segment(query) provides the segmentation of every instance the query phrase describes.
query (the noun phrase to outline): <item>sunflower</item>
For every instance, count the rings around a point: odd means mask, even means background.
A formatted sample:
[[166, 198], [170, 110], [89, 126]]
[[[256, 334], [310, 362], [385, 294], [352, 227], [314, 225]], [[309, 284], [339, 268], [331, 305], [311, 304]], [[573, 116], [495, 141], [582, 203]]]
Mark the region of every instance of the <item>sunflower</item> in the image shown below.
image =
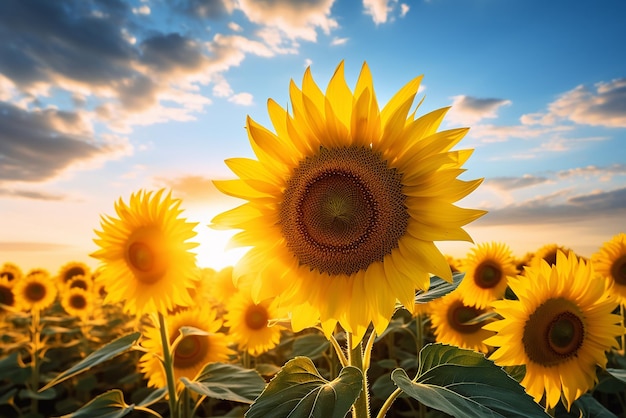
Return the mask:
[[437, 342], [456, 346], [484, 353], [488, 353], [489, 347], [482, 342], [486, 338], [493, 336], [493, 332], [482, 329], [484, 322], [466, 324], [469, 322], [488, 312], [490, 309], [482, 309], [475, 306], [469, 305], [464, 302], [464, 297], [458, 289], [440, 298], [434, 300], [430, 303], [431, 307], [430, 312], [431, 323], [434, 333]]
[[277, 299], [271, 298], [255, 303], [252, 298], [249, 289], [241, 289], [234, 296], [230, 298], [226, 305], [225, 326], [229, 327], [229, 335], [237, 342], [240, 349], [245, 349], [253, 356], [257, 356], [275, 347], [280, 342], [281, 332], [284, 328], [279, 325], [268, 326], [269, 319], [277, 319], [284, 316], [278, 308]]
[[81, 275], [75, 275], [68, 281], [64, 284], [65, 289], [66, 288], [79, 288], [85, 290], [90, 290], [91, 286], [92, 286], [92, 281], [91, 279], [87, 279], [85, 276]]
[[124, 302], [124, 309], [131, 314], [141, 314], [147, 312], [160, 312], [165, 314], [176, 306], [189, 306], [192, 302], [189, 291], [198, 279], [198, 272], [195, 263], [195, 255], [189, 251], [199, 244], [186, 241], [197, 234], [193, 231], [196, 224], [187, 222], [184, 218], [178, 217], [183, 210], [179, 208], [181, 200], [171, 198], [171, 194], [164, 196], [162, 189], [155, 193], [142, 191], [131, 195], [129, 206], [120, 199], [114, 207], [119, 218], [103, 217], [101, 221], [102, 231], [95, 231], [99, 238], [93, 240], [101, 248], [90, 255], [105, 264], [96, 280], [105, 285], [106, 292], [105, 303]]
[[620, 304], [626, 305], [626, 234], [620, 233], [602, 245], [598, 252], [592, 254], [591, 260], [596, 272], [605, 278], [608, 292], [615, 297]]
[[31, 272], [17, 281], [13, 287], [13, 291], [16, 305], [19, 309], [27, 311], [41, 311], [50, 306], [56, 300], [57, 290], [50, 276], [43, 272]]
[[8, 276], [2, 276], [0, 279], [0, 320], [9, 312], [10, 312], [15, 305], [15, 297], [13, 291], [13, 282], [9, 281]]
[[353, 335], [356, 346], [372, 321], [379, 335], [387, 327], [397, 299], [407, 308], [413, 309], [415, 289], [428, 289], [430, 272], [450, 280], [452, 276], [446, 259], [433, 242], [441, 240], [472, 240], [462, 227], [486, 213], [478, 210], [459, 208], [453, 203], [472, 192], [483, 180], [464, 181], [456, 179], [473, 150], [450, 151], [467, 133], [466, 128], [436, 132], [448, 109], [439, 109], [416, 119], [411, 110], [422, 76], [409, 81], [381, 111], [376, 100], [370, 69], [364, 63], [353, 94], [346, 83], [343, 62], [337, 68], [324, 94], [315, 83], [309, 68], [305, 72], [301, 90], [291, 81], [290, 92], [293, 116], [272, 100], [268, 101], [269, 115], [276, 133], [271, 132], [248, 117], [247, 130], [251, 145], [258, 159], [234, 158], [225, 161], [239, 179], [214, 182], [223, 193], [248, 201], [242, 205], [216, 216], [211, 223], [214, 228], [243, 229], [232, 238], [232, 245], [251, 247], [236, 265], [235, 279], [252, 271], [258, 274], [252, 291], [255, 302], [278, 294], [291, 309], [294, 332], [320, 324], [328, 337], [338, 324]]
[[0, 278], [6, 278], [9, 283], [13, 283], [18, 280], [23, 276], [22, 270], [16, 265], [9, 262], [5, 262], [0, 269]]
[[66, 288], [61, 297], [61, 305], [68, 314], [83, 319], [87, 318], [91, 313], [93, 306], [92, 293], [84, 289], [76, 287], [72, 288]]
[[[173, 344], [180, 335], [179, 329], [183, 327], [192, 327], [206, 332], [208, 335], [189, 335], [180, 340], [172, 354], [175, 380], [180, 390], [182, 383], [178, 382], [181, 376], [193, 380], [206, 364], [210, 363], [227, 361], [230, 355], [235, 354], [228, 346], [230, 341], [227, 335], [219, 331], [222, 326], [222, 321], [216, 318], [216, 311], [204, 305], [180, 311], [173, 315], [166, 318], [167, 333], [170, 344]], [[160, 330], [156, 327], [147, 327], [142, 344], [148, 351], [140, 358], [139, 363], [140, 370], [148, 380], [148, 386], [160, 388], [166, 386], [166, 376], [160, 359], [163, 355]]]
[[471, 249], [462, 263], [461, 270], [466, 273], [458, 288], [463, 297], [465, 304], [475, 306], [479, 308], [486, 308], [493, 301], [502, 298], [506, 292], [508, 278], [516, 276], [517, 270], [513, 260], [511, 251], [507, 245], [502, 243], [493, 242], [480, 244]]
[[538, 403], [545, 396], [546, 409], [554, 407], [561, 398], [568, 409], [575, 400], [594, 386], [597, 380], [596, 366], [605, 367], [607, 362], [605, 351], [617, 346], [617, 337], [623, 333], [623, 328], [617, 325], [620, 321], [620, 317], [611, 313], [616, 306], [615, 302], [604, 293], [604, 282], [596, 277], [591, 265], [580, 259], [571, 251], [567, 256], [558, 250], [555, 265], [551, 267], [545, 260], [537, 267], [526, 267], [526, 277], [519, 276], [508, 283], [519, 300], [505, 300], [492, 302], [495, 310], [504, 319], [485, 325], [485, 329], [498, 332], [484, 342], [498, 348], [490, 357], [497, 364], [503, 366], [525, 365], [526, 373], [521, 383]]
[[542, 264], [542, 260], [546, 261], [551, 266], [556, 263], [557, 252], [560, 251], [566, 254], [572, 251], [571, 249], [555, 243], [550, 243], [542, 246], [532, 254], [529, 263], [530, 266], [536, 267]]
[[57, 278], [59, 285], [62, 286], [66, 284], [76, 276], [82, 276], [85, 278], [90, 277], [90, 270], [88, 266], [81, 262], [73, 261], [65, 264], [60, 268]]

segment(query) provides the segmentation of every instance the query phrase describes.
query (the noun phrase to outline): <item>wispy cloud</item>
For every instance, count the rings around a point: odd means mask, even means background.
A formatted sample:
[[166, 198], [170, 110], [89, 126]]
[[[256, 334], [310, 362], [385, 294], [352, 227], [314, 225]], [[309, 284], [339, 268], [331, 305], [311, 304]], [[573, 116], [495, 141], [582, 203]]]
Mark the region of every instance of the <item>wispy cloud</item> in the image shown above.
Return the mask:
[[253, 95], [249, 93], [245, 92], [241, 92], [241, 93], [234, 94], [233, 96], [229, 97], [228, 101], [234, 103], [238, 105], [246, 106], [250, 106], [254, 104]]
[[501, 190], [510, 190], [522, 188], [544, 183], [548, 181], [548, 178], [543, 176], [535, 176], [528, 174], [526, 174], [520, 177], [492, 177], [485, 180], [484, 186], [491, 187]]
[[335, 46], [342, 45], [346, 44], [348, 42], [349, 38], [345, 38], [334, 37], [331, 41], [331, 46]]
[[506, 99], [492, 98], [480, 98], [463, 95], [453, 96], [453, 101], [452, 106], [447, 116], [450, 122], [467, 125], [472, 125], [484, 119], [492, 119], [498, 117], [497, 112], [501, 107], [511, 105], [511, 101]]
[[560, 95], [558, 99], [548, 105], [548, 111], [523, 115], [521, 119], [522, 123], [529, 125], [553, 125], [561, 121], [569, 121], [577, 124], [610, 127], [626, 127], [626, 78], [621, 78], [606, 82], [599, 82], [592, 87], [580, 85], [573, 89]]

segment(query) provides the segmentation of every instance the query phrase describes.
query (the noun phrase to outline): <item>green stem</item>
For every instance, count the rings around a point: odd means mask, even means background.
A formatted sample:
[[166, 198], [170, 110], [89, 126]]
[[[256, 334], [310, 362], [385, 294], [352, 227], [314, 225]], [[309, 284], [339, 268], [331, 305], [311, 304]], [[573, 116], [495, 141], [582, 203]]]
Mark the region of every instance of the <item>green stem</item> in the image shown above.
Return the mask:
[[[424, 326], [423, 315], [418, 313], [415, 318], [416, 322], [416, 352], [418, 363], [419, 368], [419, 355], [424, 345]], [[426, 418], [426, 408], [423, 403], [419, 402], [419, 406], [418, 413], [419, 418]], [[417, 379], [417, 373], [415, 377]]]
[[33, 393], [31, 398], [30, 405], [32, 414], [38, 414], [38, 399], [34, 396], [37, 392], [39, 387], [40, 361], [40, 355], [39, 351], [40, 347], [40, 336], [41, 338], [40, 329], [40, 313], [38, 309], [34, 309], [32, 313], [31, 322], [31, 378], [30, 388]]
[[173, 369], [173, 359], [170, 350], [170, 344], [165, 323], [165, 319], [162, 313], [158, 313], [159, 327], [161, 336], [161, 340], [163, 352], [163, 363], [166, 376], [169, 398], [170, 416], [173, 418], [178, 418], [177, 409], [177, 395]]
[[348, 332], [347, 334], [348, 356], [348, 362], [350, 366], [353, 366], [361, 370], [363, 375], [363, 386], [362, 391], [353, 406], [352, 411], [352, 418], [370, 418], [369, 393], [369, 388], [367, 376], [367, 369], [364, 365], [363, 358], [363, 349], [362, 340], [354, 349], [352, 348], [353, 342], [353, 338], [352, 333]]
[[334, 335], [331, 335], [329, 340], [334, 349], [337, 356], [340, 362], [342, 367], [344, 367], [348, 365], [348, 360], [340, 346]]
[[379, 411], [376, 418], [384, 418], [387, 412], [395, 400], [402, 392], [401, 388], [397, 388], [386, 400]]

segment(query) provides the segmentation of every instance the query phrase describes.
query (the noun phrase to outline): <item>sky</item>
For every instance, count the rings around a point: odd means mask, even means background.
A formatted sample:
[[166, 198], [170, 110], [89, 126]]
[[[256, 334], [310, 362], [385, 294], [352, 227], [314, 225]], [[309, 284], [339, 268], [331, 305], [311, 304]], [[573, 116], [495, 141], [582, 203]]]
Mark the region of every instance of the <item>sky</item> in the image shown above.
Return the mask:
[[425, 75], [417, 100], [424, 98], [417, 115], [451, 105], [441, 130], [469, 126], [469, 133], [455, 149], [474, 149], [461, 179], [485, 178], [481, 186], [457, 205], [489, 210], [487, 215], [465, 227], [476, 243], [436, 243], [445, 254], [461, 258], [477, 243], [505, 242], [518, 257], [553, 242], [588, 257], [613, 236], [626, 230], [626, 26], [626, 2], [620, 0], [579, 1], [575, 0], [261, 0], [1, 0], [0, 5], [0, 157], [0, 264], [11, 261], [23, 269], [44, 268], [56, 273], [66, 262], [79, 261], [95, 267], [93, 240], [102, 215], [115, 215], [114, 204], [120, 198], [127, 202], [132, 192], [165, 188], [182, 201], [183, 216], [197, 224], [198, 265], [218, 269], [234, 264], [245, 250], [225, 248], [233, 231], [215, 231], [207, 227], [214, 215], [244, 202], [217, 192], [211, 180], [235, 178], [223, 161], [235, 157], [254, 157], [244, 128], [247, 115], [271, 130], [266, 104], [269, 97], [286, 107], [290, 79], [300, 85], [307, 66], [323, 90], [338, 64], [344, 60], [347, 83], [353, 87], [364, 61], [370, 66], [379, 103], [384, 104], [399, 88], [418, 75]]

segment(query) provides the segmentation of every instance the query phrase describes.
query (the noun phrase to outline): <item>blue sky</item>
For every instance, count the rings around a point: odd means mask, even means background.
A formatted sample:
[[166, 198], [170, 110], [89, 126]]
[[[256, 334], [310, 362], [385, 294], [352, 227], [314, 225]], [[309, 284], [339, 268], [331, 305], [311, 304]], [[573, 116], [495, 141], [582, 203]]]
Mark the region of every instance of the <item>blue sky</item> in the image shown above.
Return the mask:
[[[459, 205], [490, 210], [488, 215], [467, 227], [476, 242], [503, 241], [519, 256], [553, 242], [588, 256], [616, 234], [626, 230], [626, 54], [622, 53], [626, 35], [626, 1], [404, 0], [303, 0], [151, 0], [128, 2], [109, 0], [3, 0], [0, 4], [0, 192], [0, 263], [11, 260], [26, 269], [42, 267], [55, 271], [67, 261], [95, 262], [89, 258], [100, 214], [114, 214], [114, 201], [139, 189], [170, 188], [181, 199], [188, 219], [199, 222], [199, 262], [217, 268], [234, 263], [241, 251], [223, 251], [229, 233], [211, 231], [206, 226], [214, 215], [241, 202], [217, 193], [210, 180], [232, 177], [223, 160], [232, 157], [253, 157], [244, 128], [246, 115], [271, 128], [265, 107], [268, 97], [287, 107], [289, 79], [299, 84], [306, 66], [323, 89], [337, 65], [344, 59], [348, 83], [353, 86], [364, 60], [370, 66], [380, 104], [416, 75], [424, 74], [421, 113], [452, 105], [442, 128], [469, 126], [471, 130], [458, 148], [475, 148], [463, 178], [486, 178], [482, 186]], [[441, 250], [462, 258], [472, 244], [441, 243]]]

